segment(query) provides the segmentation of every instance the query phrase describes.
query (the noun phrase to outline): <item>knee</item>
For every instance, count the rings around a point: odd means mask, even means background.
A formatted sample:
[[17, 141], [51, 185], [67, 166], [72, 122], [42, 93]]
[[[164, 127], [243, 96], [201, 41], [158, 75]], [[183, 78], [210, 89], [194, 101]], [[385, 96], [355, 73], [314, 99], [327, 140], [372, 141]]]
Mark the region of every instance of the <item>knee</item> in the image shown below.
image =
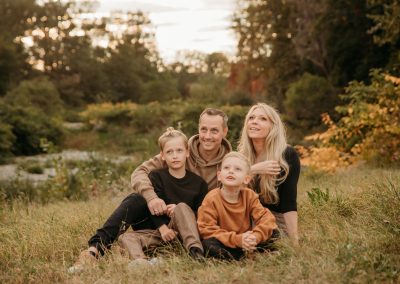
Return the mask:
[[178, 203], [175, 208], [174, 211], [177, 210], [181, 211], [185, 211], [189, 210], [192, 211], [192, 210], [186, 203], [180, 202], [182, 203]]
[[129, 233], [124, 233], [118, 237], [118, 244], [123, 248], [127, 248], [129, 243], [136, 242], [140, 240], [133, 234]]
[[143, 196], [139, 194], [135, 193], [133, 193], [129, 195], [122, 201], [128, 206], [133, 206], [137, 207], [140, 206], [147, 207], [147, 203]]

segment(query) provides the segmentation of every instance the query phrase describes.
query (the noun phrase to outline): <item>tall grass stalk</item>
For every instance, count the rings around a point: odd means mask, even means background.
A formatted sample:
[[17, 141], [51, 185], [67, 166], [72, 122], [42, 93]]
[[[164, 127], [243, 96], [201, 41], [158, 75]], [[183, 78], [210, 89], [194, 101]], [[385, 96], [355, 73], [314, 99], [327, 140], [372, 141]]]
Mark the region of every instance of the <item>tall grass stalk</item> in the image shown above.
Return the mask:
[[[170, 248], [159, 250], [164, 262], [157, 267], [128, 270], [127, 265], [129, 260], [119, 253], [116, 245], [112, 252], [100, 259], [98, 265], [79, 275], [67, 275], [66, 270], [76, 259], [80, 251], [85, 248], [87, 240], [106, 219], [127, 193], [105, 193], [101, 196], [85, 201], [60, 201], [46, 205], [30, 204], [16, 201], [11, 204], [4, 204], [0, 213], [0, 279], [1, 283], [150, 283], [365, 283], [398, 283], [400, 272], [400, 220], [398, 216], [400, 205], [400, 170], [391, 170], [362, 168], [353, 169], [330, 176], [309, 174], [304, 170], [299, 185], [299, 210], [300, 246], [296, 247], [284, 239], [279, 241], [279, 253], [257, 255], [252, 259], [230, 263], [210, 260], [205, 263], [193, 262], [182, 249], [174, 250]], [[312, 202], [307, 193], [314, 188], [329, 193], [329, 198], [324, 198], [319, 202]]]

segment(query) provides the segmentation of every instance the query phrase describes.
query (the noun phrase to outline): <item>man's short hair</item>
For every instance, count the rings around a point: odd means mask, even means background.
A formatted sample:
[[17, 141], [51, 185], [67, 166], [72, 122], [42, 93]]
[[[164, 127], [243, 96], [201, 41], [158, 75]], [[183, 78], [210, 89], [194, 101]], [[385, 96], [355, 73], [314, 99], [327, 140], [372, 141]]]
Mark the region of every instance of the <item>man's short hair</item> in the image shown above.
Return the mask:
[[200, 115], [199, 121], [200, 120], [202, 116], [206, 114], [212, 116], [218, 116], [222, 117], [223, 121], [223, 128], [227, 128], [228, 126], [228, 116], [221, 110], [213, 108], [206, 108]]

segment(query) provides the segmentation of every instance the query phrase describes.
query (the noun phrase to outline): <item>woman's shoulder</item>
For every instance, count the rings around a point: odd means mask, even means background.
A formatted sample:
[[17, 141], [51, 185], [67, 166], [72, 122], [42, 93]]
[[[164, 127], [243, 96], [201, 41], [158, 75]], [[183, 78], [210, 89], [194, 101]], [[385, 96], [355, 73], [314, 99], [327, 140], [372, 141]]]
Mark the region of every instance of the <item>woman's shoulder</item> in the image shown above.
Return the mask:
[[299, 160], [299, 155], [295, 148], [293, 146], [289, 145], [287, 145], [286, 150], [285, 148], [284, 155], [285, 159], [289, 162], [291, 161], [295, 161]]

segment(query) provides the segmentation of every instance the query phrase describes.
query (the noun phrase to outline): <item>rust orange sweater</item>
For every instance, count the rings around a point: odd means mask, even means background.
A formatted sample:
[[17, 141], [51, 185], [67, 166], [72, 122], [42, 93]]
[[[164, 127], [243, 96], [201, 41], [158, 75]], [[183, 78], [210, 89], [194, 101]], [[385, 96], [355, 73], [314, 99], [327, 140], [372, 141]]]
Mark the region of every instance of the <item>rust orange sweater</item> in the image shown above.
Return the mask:
[[[247, 188], [240, 190], [238, 202], [234, 203], [227, 202], [222, 196], [221, 189], [217, 188], [208, 193], [198, 211], [198, 226], [200, 234], [203, 239], [207, 239], [213, 237], [217, 239], [226, 246], [231, 248], [242, 247], [242, 234], [247, 231], [252, 230], [257, 239], [257, 243], [264, 242], [272, 235], [272, 231], [277, 228], [276, 221], [272, 213], [261, 205], [257, 194], [250, 189]], [[254, 227], [252, 229], [252, 224], [251, 220], [253, 220]]]

